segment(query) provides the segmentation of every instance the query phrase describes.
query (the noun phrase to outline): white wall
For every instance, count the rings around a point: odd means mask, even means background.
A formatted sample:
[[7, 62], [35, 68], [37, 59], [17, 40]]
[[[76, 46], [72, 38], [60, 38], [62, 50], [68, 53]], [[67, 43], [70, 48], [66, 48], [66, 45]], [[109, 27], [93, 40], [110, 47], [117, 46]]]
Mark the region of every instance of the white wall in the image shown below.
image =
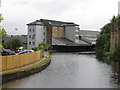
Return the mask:
[[[46, 35], [45, 37], [46, 33], [46, 27], [45, 26], [35, 25], [28, 25], [28, 46], [27, 48], [30, 49], [34, 48], [32, 47], [37, 47], [39, 44], [44, 43], [46, 43], [42, 40], [45, 39], [46, 41]], [[34, 40], [33, 38], [32, 38], [34, 34], [35, 34]], [[29, 35], [31, 35], [31, 38], [29, 38]], [[29, 42], [31, 42], [31, 46], [29, 43]], [[34, 46], [33, 43], [33, 42], [35, 42]], [[30, 31], [31, 28], [31, 33]], [[33, 31], [34, 28], [34, 33]], [[44, 34], [45, 31], [45, 36]]]
[[78, 26], [65, 26], [65, 38], [66, 38], [72, 41], [77, 42], [75, 41], [80, 40], [78, 38], [80, 37], [78, 35], [80, 34], [77, 32], [75, 31], [78, 30]]
[[[46, 30], [45, 26], [41, 26], [37, 25], [36, 28], [36, 44], [37, 46], [42, 43], [45, 43], [46, 39]], [[44, 34], [45, 32], [45, 36]], [[45, 38], [45, 42], [44, 40]]]
[[[37, 41], [36, 40], [36, 38], [32, 39], [34, 38], [32, 38], [35, 33], [36, 35], [36, 26], [34, 25], [28, 25], [28, 40], [27, 49], [30, 49], [36, 46], [32, 44], [34, 43], [33, 42]], [[28, 43], [31, 42], [31, 45]], [[31, 38], [29, 37], [31, 34]], [[34, 28], [34, 33], [33, 31]], [[30, 30], [31, 28], [31, 32]]]

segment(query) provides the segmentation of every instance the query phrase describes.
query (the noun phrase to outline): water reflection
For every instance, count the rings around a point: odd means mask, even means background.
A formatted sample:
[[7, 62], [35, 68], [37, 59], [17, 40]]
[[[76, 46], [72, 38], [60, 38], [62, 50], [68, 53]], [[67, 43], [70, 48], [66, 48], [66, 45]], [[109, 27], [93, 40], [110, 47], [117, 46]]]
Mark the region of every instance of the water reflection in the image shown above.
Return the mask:
[[[114, 78], [118, 78], [118, 76], [116, 77], [113, 71], [111, 66], [101, 62], [97, 60], [96, 59], [95, 55], [91, 54], [87, 54], [71, 53], [53, 53], [51, 59], [52, 57], [52, 61], [51, 64], [48, 68], [43, 71], [33, 75], [26, 78], [25, 78], [15, 81], [10, 82], [3, 85], [3, 88], [40, 88], [117, 88], [119, 87], [118, 83], [119, 82], [115, 83], [116, 79]], [[118, 69], [117, 70], [118, 72]]]

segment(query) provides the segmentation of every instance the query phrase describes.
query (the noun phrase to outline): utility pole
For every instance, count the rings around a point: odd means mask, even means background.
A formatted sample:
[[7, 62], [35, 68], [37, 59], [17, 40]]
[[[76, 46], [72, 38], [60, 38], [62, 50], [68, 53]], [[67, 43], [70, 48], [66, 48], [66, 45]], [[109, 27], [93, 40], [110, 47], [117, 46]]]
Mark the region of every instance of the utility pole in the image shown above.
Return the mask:
[[118, 15], [120, 15], [120, 0], [118, 3]]

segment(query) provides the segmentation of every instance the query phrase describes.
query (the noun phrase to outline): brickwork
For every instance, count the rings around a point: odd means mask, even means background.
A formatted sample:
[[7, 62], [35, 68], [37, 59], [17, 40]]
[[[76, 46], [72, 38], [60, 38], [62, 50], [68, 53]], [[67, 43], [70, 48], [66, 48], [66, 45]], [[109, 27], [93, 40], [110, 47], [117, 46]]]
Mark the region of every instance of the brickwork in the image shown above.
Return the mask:
[[115, 23], [117, 24], [113, 24], [111, 28], [112, 28], [111, 32], [110, 45], [110, 51], [113, 52], [117, 49], [116, 48], [120, 45], [120, 23]]

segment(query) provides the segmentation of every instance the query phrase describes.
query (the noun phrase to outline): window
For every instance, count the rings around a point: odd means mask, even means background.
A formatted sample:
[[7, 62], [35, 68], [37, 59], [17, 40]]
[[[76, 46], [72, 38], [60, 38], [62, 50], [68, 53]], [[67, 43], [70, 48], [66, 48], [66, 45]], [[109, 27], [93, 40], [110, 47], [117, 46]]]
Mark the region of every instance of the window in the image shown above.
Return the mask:
[[45, 32], [42, 34], [45, 35]]
[[29, 45], [31, 45], [31, 42], [29, 42]]
[[33, 28], [33, 33], [35, 31]]
[[35, 42], [33, 42], [33, 45], [35, 45]]
[[35, 33], [32, 38], [33, 40], [35, 37]]
[[31, 38], [31, 35], [29, 35], [29, 38]]
[[45, 29], [46, 29], [45, 25], [44, 28]]
[[31, 32], [31, 29], [29, 29], [29, 32]]
[[45, 39], [43, 39], [43, 42], [45, 42]]

